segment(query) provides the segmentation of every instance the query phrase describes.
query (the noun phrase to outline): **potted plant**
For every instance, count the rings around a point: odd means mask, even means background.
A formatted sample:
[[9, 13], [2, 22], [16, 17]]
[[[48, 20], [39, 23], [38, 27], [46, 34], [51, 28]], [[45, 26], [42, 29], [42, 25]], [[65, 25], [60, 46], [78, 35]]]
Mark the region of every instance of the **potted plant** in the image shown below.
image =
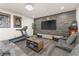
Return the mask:
[[36, 24], [34, 23], [32, 23], [33, 35], [36, 35], [35, 31], [36, 27]]

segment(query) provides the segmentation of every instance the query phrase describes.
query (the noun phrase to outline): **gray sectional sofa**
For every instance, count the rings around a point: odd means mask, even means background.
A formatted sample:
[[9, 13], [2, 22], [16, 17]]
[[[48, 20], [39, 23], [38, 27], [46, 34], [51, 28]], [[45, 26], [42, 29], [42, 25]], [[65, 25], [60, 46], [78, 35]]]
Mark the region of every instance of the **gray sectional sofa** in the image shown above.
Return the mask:
[[4, 41], [0, 41], [0, 56], [26, 56], [26, 54], [18, 47], [13, 43], [8, 41], [9, 40], [2, 40]]
[[76, 44], [74, 43], [76, 43], [77, 35], [79, 33], [75, 33], [75, 34], [70, 35], [66, 40], [60, 39], [58, 43], [57, 42], [56, 47], [58, 47], [65, 50], [69, 52], [71, 52], [73, 48], [74, 48]]
[[[73, 48], [69, 45], [68, 45], [64, 42], [62, 43], [61, 41], [59, 45], [59, 42], [57, 42], [55, 47], [54, 48], [52, 55], [55, 56], [79, 56], [79, 33], [77, 33], [77, 36], [75, 44]], [[72, 51], [67, 51], [70, 50]], [[61, 45], [60, 46], [60, 44], [61, 44]], [[69, 48], [68, 49], [68, 47], [69, 47]]]

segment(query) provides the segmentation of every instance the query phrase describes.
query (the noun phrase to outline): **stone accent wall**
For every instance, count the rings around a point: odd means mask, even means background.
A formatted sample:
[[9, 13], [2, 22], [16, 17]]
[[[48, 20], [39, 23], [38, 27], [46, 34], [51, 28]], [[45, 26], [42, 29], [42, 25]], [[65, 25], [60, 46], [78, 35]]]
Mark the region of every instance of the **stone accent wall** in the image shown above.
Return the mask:
[[[76, 11], [74, 10], [72, 11], [70, 11], [57, 14], [49, 16], [43, 17], [38, 18], [34, 20], [36, 25], [35, 33], [49, 34], [63, 35], [69, 34], [68, 33], [68, 27], [71, 25], [72, 21], [76, 20]], [[56, 20], [56, 30], [42, 30], [41, 27], [41, 23], [42, 21], [46, 21], [47, 20]]]

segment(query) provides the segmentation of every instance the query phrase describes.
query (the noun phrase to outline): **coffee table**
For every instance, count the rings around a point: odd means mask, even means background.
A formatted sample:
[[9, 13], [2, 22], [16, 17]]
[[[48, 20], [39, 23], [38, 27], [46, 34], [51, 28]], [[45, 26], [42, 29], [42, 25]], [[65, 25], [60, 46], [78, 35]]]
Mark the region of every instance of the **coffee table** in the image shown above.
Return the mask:
[[28, 38], [26, 42], [26, 46], [33, 50], [37, 52], [39, 52], [43, 49], [44, 43], [43, 45], [43, 40], [40, 38], [33, 39], [31, 36], [30, 38]]

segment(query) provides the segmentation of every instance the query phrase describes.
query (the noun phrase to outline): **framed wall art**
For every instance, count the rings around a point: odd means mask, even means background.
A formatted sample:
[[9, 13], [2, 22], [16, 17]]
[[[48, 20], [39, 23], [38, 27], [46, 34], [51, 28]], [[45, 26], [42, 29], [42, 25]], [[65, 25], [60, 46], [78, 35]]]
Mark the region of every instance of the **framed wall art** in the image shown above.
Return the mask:
[[22, 27], [22, 23], [21, 25], [22, 21], [22, 18], [19, 16], [14, 16], [16, 15], [13, 16], [14, 20], [14, 28], [21, 28]]
[[0, 12], [0, 28], [10, 28], [11, 24], [10, 19], [10, 15], [5, 13]]

